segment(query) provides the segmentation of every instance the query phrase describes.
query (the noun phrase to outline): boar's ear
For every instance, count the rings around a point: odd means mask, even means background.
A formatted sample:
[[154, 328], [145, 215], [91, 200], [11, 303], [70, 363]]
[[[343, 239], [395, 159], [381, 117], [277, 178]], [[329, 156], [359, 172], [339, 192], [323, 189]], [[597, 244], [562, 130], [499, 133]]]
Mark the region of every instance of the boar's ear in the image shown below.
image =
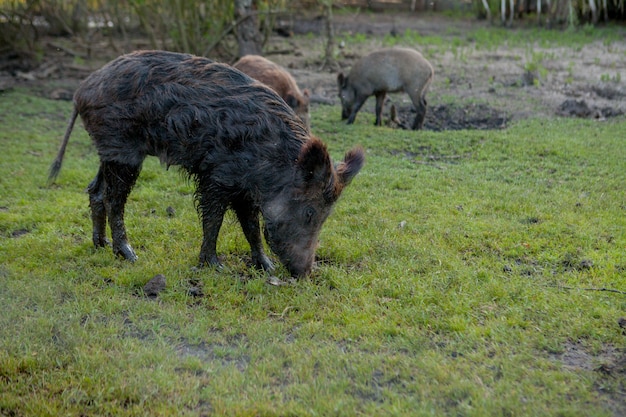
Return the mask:
[[311, 189], [311, 187], [315, 187], [323, 191], [330, 186], [332, 187], [333, 173], [331, 161], [325, 144], [315, 137], [311, 137], [302, 147], [297, 162], [300, 173], [300, 177], [303, 183], [302, 188], [307, 189]]
[[309, 89], [307, 88], [306, 88], [302, 91], [302, 95], [307, 98], [311, 98], [310, 97], [311, 94]]
[[337, 77], [337, 80], [339, 88], [342, 89], [347, 85], [347, 77], [341, 72], [340, 72]]
[[365, 158], [365, 154], [363, 148], [359, 147], [356, 147], [346, 153], [343, 161], [336, 165], [337, 183], [335, 187], [335, 191], [337, 198], [345, 186], [347, 186], [360, 170], [364, 164]]
[[290, 94], [289, 94], [285, 97], [285, 101], [288, 105], [290, 107], [293, 109], [294, 109], [298, 106], [298, 102], [296, 97], [294, 95]]

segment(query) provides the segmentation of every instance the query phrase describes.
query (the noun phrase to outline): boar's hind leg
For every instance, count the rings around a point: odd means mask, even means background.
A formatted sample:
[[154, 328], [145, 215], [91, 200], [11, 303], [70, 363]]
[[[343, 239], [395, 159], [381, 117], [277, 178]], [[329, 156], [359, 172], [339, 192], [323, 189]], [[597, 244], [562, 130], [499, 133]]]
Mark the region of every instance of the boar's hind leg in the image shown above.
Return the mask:
[[121, 256], [133, 263], [137, 258], [135, 253], [128, 241], [124, 223], [124, 208], [129, 194], [141, 170], [141, 165], [137, 166], [110, 161], [101, 162], [101, 171], [104, 181], [104, 203], [111, 230], [114, 254]]
[[356, 117], [356, 115], [361, 108], [365, 102], [367, 100], [368, 96], [363, 96], [357, 95], [355, 99], [354, 105], [353, 105], [351, 113], [348, 118], [347, 123], [348, 124], [353, 124]]
[[382, 91], [375, 94], [376, 101], [375, 112], [376, 119], [375, 122], [375, 126], [381, 126], [382, 124], [382, 114], [384, 102], [386, 96], [386, 92]]
[[270, 271], [274, 269], [273, 264], [264, 252], [263, 247], [259, 224], [259, 210], [252, 208], [249, 204], [243, 203], [239, 203], [233, 206], [244, 233], [250, 245], [252, 261], [255, 267]]
[[418, 100], [414, 101], [414, 105], [416, 109], [416, 116], [413, 123], [412, 128], [414, 130], [418, 130], [422, 128], [424, 121], [427, 107], [427, 103], [424, 97], [422, 97]]
[[103, 181], [102, 168], [100, 168], [96, 176], [89, 185], [87, 189], [89, 196], [93, 229], [93, 242], [95, 247], [102, 247], [107, 246], [109, 242], [106, 237], [106, 211], [103, 200], [103, 194], [104, 190], [103, 185]]

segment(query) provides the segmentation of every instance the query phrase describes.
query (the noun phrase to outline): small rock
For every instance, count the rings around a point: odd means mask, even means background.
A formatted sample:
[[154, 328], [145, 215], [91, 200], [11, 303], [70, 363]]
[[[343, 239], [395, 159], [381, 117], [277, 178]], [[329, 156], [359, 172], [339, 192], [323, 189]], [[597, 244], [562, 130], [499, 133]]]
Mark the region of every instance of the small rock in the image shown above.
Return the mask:
[[158, 274], [151, 279], [148, 283], [144, 285], [143, 290], [146, 297], [151, 298], [156, 298], [160, 292], [164, 290], [166, 286], [166, 279], [164, 275]]
[[274, 276], [270, 276], [267, 281], [270, 285], [279, 286], [283, 286], [288, 284], [286, 282], [279, 279], [278, 277]]
[[29, 233], [29, 230], [25, 229], [18, 229], [11, 232], [11, 237], [16, 238], [24, 235]]

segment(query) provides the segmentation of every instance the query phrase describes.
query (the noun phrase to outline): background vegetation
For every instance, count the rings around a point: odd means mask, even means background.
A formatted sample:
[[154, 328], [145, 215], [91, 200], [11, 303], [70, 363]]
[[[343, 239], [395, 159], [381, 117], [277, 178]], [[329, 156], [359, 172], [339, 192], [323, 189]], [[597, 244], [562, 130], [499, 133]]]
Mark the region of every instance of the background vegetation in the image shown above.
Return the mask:
[[[71, 36], [80, 42], [87, 44], [103, 37], [123, 43], [131, 37], [139, 35], [147, 37], [152, 48], [187, 52], [206, 56], [215, 47], [232, 48], [232, 39], [224, 37], [237, 29], [233, 0], [168, 0], [164, 1], [148, 0], [117, 0], [109, 1], [87, 0], [0, 0], [0, 23], [3, 29], [0, 36], [0, 49], [10, 49], [24, 53], [36, 54], [38, 50], [38, 40], [42, 35]], [[259, 30], [267, 33], [271, 28], [277, 11], [285, 11], [285, 0], [257, 0], [256, 5], [256, 16], [259, 22]]]
[[[235, 19], [234, 0], [167, 0], [163, 1], [149, 0], [0, 0], [0, 54], [17, 53], [36, 57], [40, 50], [40, 40], [43, 35], [70, 36], [88, 47], [97, 39], [104, 37], [113, 42], [128, 42], [129, 38], [139, 34], [148, 38], [152, 48], [187, 52], [206, 56], [217, 48], [224, 53], [231, 53], [237, 48], [233, 46], [233, 38], [228, 35], [236, 32], [240, 20]], [[460, 0], [429, 2], [407, 0], [403, 2], [364, 1], [300, 0], [296, 1], [274, 0], [253, 0], [254, 15], [258, 20], [259, 30], [267, 35], [272, 30], [277, 15], [292, 17], [309, 12], [332, 18], [332, 8], [387, 9], [391, 7], [408, 11], [417, 9], [421, 11], [438, 10], [472, 13], [479, 17], [487, 17], [494, 23], [500, 20], [505, 24], [511, 25], [513, 20], [535, 15], [540, 24], [552, 27], [566, 25], [596, 24], [614, 19], [625, 19], [624, 0], [544, 0], [540, 1]]]

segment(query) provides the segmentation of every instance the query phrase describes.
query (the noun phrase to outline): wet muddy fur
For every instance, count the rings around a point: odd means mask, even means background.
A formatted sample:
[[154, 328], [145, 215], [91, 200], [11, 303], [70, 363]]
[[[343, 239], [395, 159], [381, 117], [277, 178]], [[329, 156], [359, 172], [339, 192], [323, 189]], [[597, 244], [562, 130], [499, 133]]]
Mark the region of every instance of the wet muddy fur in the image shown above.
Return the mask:
[[293, 276], [307, 275], [311, 270], [318, 235], [323, 223], [343, 189], [358, 172], [364, 161], [363, 150], [358, 148], [348, 152], [344, 160], [335, 167], [330, 160], [326, 147], [319, 139], [309, 136], [303, 123], [275, 92], [229, 66], [191, 55], [157, 51], [141, 51], [122, 56], [106, 65], [83, 81], [74, 95], [75, 108], [57, 158], [51, 166], [50, 182], [58, 175], [74, 120], [80, 116], [98, 151], [101, 166], [88, 187], [93, 226], [93, 242], [96, 247], [107, 245], [106, 232], [107, 218], [111, 229], [113, 252], [131, 261], [138, 259], [128, 240], [124, 223], [124, 209], [127, 198], [140, 173], [143, 160], [149, 155], [158, 157], [165, 166], [181, 166], [196, 184], [196, 198], [204, 235], [199, 260], [201, 265], [219, 265], [216, 250], [216, 242], [225, 212], [229, 208], [234, 210], [250, 245], [253, 263], [258, 267], [270, 270], [274, 266], [263, 250], [258, 215], [264, 216], [266, 240]]

